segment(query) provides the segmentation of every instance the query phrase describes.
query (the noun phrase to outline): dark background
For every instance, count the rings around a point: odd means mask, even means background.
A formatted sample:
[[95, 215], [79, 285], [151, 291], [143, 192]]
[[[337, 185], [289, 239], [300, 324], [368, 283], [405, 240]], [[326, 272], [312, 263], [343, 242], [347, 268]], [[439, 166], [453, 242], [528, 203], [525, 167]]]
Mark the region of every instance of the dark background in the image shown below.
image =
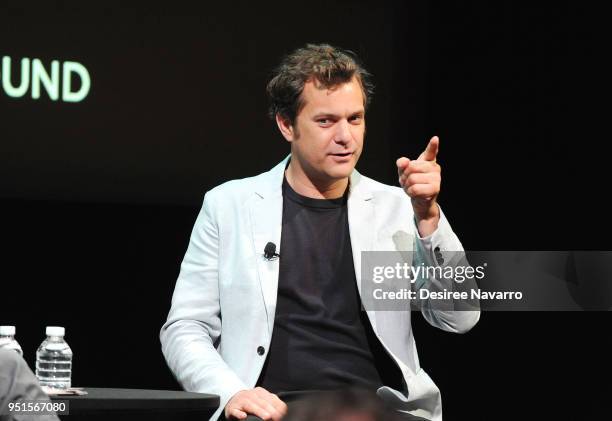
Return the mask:
[[[8, 98], [0, 87], [0, 233], [2, 240], [0, 323], [17, 325], [17, 336], [32, 367], [46, 325], [65, 325], [74, 356], [73, 384], [99, 387], [178, 388], [161, 355], [158, 332], [166, 317], [179, 267], [204, 192], [225, 180], [253, 175], [270, 168], [288, 153], [288, 147], [266, 115], [265, 83], [282, 55], [308, 42], [326, 42], [356, 51], [374, 75], [377, 92], [368, 115], [368, 136], [358, 170], [385, 183], [396, 184], [395, 159], [401, 155], [416, 158], [433, 134], [441, 136], [440, 162], [443, 167], [441, 204], [467, 250], [609, 250], [609, 205], [604, 201], [607, 182], [605, 155], [605, 97], [602, 92], [597, 11], [579, 2], [362, 2], [352, 1], [293, 3], [268, 1], [102, 7], [49, 2], [44, 9], [0, 7], [0, 56], [40, 58], [47, 67], [52, 59], [80, 61], [90, 72], [92, 84], [88, 97], [76, 104], [49, 101], [44, 90], [40, 100]], [[602, 419], [609, 406], [610, 312], [487, 312], [468, 335], [453, 335], [431, 328], [416, 314], [414, 325], [421, 363], [443, 392], [445, 420], [542, 419]]]

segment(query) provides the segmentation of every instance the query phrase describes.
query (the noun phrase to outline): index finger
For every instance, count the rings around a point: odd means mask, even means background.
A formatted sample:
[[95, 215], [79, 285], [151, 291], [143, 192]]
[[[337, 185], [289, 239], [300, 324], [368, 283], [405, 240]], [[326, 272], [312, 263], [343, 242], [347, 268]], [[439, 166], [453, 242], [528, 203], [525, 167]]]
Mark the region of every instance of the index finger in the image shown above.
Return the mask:
[[245, 412], [237, 408], [232, 408], [231, 410], [230, 408], [229, 414], [230, 416], [235, 418], [241, 420], [246, 418], [248, 414]]
[[419, 158], [420, 159], [428, 161], [435, 161], [438, 153], [439, 147], [439, 139], [437, 136], [433, 136], [430, 140], [427, 146], [425, 151], [423, 152]]
[[[251, 414], [263, 419], [267, 419], [271, 417], [271, 411], [265, 409], [263, 405], [258, 402], [253, 401], [255, 400], [249, 400], [242, 403], [238, 409], [249, 414]], [[260, 402], [263, 403], [267, 402]]]

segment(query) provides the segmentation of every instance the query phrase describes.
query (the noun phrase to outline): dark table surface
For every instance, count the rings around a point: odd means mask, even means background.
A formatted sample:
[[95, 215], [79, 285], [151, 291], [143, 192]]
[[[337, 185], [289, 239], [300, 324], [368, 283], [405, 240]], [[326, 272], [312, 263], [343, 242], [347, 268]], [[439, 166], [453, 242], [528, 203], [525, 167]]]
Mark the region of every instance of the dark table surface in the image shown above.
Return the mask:
[[100, 416], [109, 419], [173, 419], [194, 419], [205, 420], [211, 416], [219, 405], [219, 399], [217, 395], [179, 391], [106, 388], [93, 388], [85, 387], [84, 390], [89, 394], [80, 396], [52, 396], [52, 401], [68, 401], [68, 415], [62, 415], [60, 419], [74, 420], [78, 417], [86, 417], [90, 420], [92, 416]]

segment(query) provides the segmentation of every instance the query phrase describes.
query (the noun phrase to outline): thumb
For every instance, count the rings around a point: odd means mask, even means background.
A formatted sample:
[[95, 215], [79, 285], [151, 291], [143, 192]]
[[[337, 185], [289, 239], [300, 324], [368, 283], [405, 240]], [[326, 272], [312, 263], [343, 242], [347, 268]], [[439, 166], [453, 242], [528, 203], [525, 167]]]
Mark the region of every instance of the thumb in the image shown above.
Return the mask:
[[411, 160], [405, 157], [399, 157], [401, 158], [397, 159], [396, 164], [398, 168], [398, 171], [402, 172], [409, 164]]

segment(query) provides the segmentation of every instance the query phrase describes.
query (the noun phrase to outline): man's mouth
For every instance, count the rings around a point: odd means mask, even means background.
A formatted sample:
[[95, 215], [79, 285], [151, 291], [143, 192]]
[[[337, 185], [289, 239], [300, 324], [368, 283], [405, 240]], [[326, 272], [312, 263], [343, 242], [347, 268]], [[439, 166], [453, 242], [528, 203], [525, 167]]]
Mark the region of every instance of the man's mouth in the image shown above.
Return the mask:
[[341, 153], [334, 153], [330, 155], [334, 156], [343, 157], [347, 157], [353, 154], [351, 153], [353, 152], [343, 152]]

